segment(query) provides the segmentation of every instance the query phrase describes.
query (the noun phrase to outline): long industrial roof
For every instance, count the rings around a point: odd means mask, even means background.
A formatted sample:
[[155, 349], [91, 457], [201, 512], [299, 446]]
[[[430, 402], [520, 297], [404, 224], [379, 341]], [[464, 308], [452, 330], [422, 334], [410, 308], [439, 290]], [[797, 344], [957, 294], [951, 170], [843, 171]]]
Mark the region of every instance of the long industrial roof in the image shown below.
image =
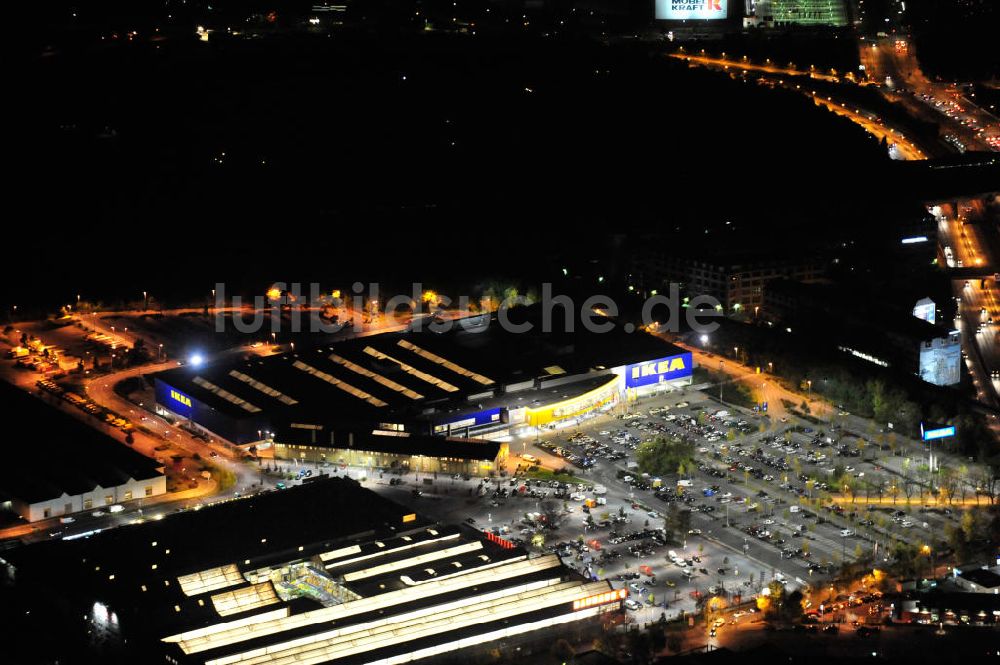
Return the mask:
[[[466, 526], [437, 525], [345, 479], [323, 479], [303, 486], [115, 530], [77, 541], [34, 545], [4, 554], [15, 567], [19, 581], [42, 589], [49, 584], [85, 604], [98, 601], [117, 617], [128, 640], [149, 654], [163, 653], [176, 661], [225, 665], [373, 662], [399, 653], [429, 654], [487, 639], [493, 632], [543, 621], [559, 623], [593, 615], [599, 607], [616, 603], [623, 597], [606, 582], [590, 582], [564, 566], [556, 555], [530, 557], [525, 550]], [[326, 596], [311, 595], [301, 590], [323, 589]]]

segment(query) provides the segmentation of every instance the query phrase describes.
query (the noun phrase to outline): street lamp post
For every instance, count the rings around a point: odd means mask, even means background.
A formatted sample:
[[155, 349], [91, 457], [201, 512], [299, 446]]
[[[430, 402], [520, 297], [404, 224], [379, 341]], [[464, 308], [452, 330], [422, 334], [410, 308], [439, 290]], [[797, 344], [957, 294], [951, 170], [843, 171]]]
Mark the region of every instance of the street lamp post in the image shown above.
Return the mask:
[[720, 383], [719, 387], [720, 389], [720, 393], [719, 397], [720, 401], [724, 401], [723, 393], [725, 382], [724, 376], [721, 376], [723, 372], [724, 365], [724, 361], [720, 359]]

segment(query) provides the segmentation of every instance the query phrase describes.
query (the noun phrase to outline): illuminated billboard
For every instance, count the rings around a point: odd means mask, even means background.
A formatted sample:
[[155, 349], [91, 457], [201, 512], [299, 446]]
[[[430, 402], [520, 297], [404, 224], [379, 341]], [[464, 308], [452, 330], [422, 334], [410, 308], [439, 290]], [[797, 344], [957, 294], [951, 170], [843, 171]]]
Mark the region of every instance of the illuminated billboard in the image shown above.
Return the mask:
[[921, 423], [921, 429], [922, 439], [925, 441], [929, 441], [943, 438], [954, 437], [957, 431], [955, 426], [927, 426], [923, 423]]
[[692, 354], [688, 352], [677, 355], [626, 366], [625, 375], [625, 388], [637, 388], [662, 382], [691, 376], [693, 368]]
[[728, 11], [727, 4], [728, 0], [656, 0], [654, 18], [664, 20], [715, 20], [727, 18]]

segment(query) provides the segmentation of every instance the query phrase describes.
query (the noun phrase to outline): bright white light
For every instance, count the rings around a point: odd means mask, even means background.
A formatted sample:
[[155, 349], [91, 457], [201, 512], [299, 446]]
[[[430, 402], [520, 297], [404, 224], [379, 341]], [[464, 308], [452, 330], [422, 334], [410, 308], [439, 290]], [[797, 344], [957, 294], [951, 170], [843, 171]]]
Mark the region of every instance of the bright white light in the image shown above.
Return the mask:
[[703, 345], [707, 344], [709, 339], [708, 335], [703, 334], [702, 336], [701, 334], [700, 341], [702, 345]]
[[189, 359], [189, 363], [193, 366], [197, 367], [203, 364], [204, 360], [203, 355], [196, 353], [191, 355]]

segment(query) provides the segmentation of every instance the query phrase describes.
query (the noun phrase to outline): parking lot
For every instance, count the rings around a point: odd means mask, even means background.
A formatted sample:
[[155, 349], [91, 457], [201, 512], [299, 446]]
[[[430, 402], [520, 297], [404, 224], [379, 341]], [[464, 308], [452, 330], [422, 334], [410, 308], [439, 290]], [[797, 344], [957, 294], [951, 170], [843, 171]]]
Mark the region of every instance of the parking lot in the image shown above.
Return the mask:
[[[698, 597], [720, 593], [731, 603], [745, 603], [773, 579], [790, 587], [820, 587], [841, 565], [860, 556], [884, 557], [893, 538], [928, 542], [959, 514], [945, 507], [868, 505], [863, 492], [856, 490], [856, 505], [830, 502], [829, 495], [837, 490], [829, 479], [835, 470], [872, 483], [889, 483], [894, 475], [879, 463], [883, 452], [858, 448], [858, 437], [833, 426], [786, 419], [774, 421], [766, 415], [726, 407], [693, 390], [647, 398], [627, 412], [608, 412], [559, 429], [529, 431], [511, 442], [510, 475], [496, 479], [420, 478], [410, 474], [390, 485], [388, 478], [369, 479], [374, 488], [441, 520], [466, 522], [515, 541], [533, 551], [553, 551], [585, 575], [608, 579], [631, 592], [630, 615], [643, 622], [696, 610]], [[635, 468], [635, 449], [655, 437], [682, 438], [695, 446], [695, 466], [684, 476], [649, 477]], [[537, 464], [544, 469], [564, 470], [577, 480], [534, 480], [523, 473]], [[662, 529], [669, 524], [674, 538], [668, 542]]]

